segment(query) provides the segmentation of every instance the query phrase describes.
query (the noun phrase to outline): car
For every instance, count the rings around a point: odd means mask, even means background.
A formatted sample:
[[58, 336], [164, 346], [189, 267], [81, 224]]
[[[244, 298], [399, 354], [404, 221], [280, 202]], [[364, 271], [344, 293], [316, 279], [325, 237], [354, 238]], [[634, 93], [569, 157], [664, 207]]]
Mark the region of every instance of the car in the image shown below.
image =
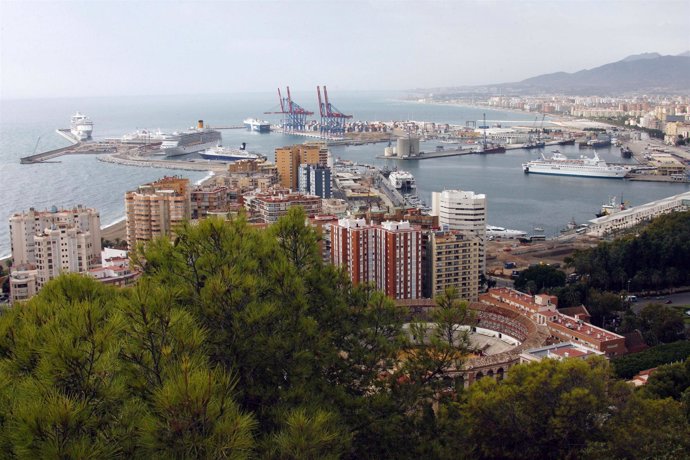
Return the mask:
[[671, 299], [668, 299], [663, 303], [667, 304], [671, 304], [673, 303]]

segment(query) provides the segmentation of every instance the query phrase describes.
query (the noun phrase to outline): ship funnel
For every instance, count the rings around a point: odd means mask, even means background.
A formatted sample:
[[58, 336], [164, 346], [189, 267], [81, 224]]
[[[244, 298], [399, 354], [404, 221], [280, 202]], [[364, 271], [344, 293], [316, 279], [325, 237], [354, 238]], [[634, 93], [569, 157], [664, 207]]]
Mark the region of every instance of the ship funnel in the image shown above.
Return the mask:
[[240, 150], [243, 150], [244, 151], [246, 147], [246, 143], [244, 142], [242, 142], [241, 145]]
[[199, 129], [203, 129], [204, 128], [204, 124], [203, 120], [198, 120], [198, 127]]

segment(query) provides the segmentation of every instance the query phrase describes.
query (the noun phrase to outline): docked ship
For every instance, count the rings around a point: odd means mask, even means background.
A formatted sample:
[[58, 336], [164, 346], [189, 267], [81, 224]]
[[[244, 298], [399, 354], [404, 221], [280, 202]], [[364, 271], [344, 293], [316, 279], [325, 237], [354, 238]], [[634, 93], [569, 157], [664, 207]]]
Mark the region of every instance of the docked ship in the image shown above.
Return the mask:
[[498, 238], [509, 239], [517, 239], [526, 237], [528, 233], [518, 230], [509, 229], [502, 227], [487, 225], [486, 228], [486, 235], [490, 240]]
[[80, 141], [84, 141], [90, 139], [92, 134], [93, 127], [93, 123], [88, 117], [84, 115], [78, 112], [71, 117], [71, 121], [70, 132], [76, 139]]
[[199, 120], [197, 127], [181, 132], [174, 132], [171, 134], [163, 134], [160, 154], [170, 157], [188, 154], [205, 150], [221, 143], [222, 139], [219, 131], [204, 127], [203, 120]]
[[523, 171], [526, 173], [558, 175], [603, 178], [612, 178], [621, 179], [625, 177], [629, 170], [621, 166], [609, 165], [604, 161], [600, 159], [595, 150], [593, 158], [582, 156], [578, 159], [570, 159], [559, 153], [554, 153], [550, 159], [545, 158], [542, 154], [542, 159], [532, 161], [522, 164]]
[[262, 132], [269, 132], [271, 127], [270, 123], [268, 121], [251, 118], [243, 120], [244, 126], [251, 131]]
[[390, 173], [388, 179], [393, 186], [394, 187], [399, 190], [408, 191], [416, 188], [416, 184], [414, 176], [410, 172], [398, 170]]
[[135, 131], [124, 135], [119, 139], [121, 143], [126, 144], [142, 145], [157, 144], [155, 143], [161, 144], [166, 135], [159, 130], [155, 131], [151, 131], [146, 129], [139, 129]]
[[246, 143], [242, 143], [241, 148], [232, 148], [217, 146], [206, 150], [199, 154], [204, 159], [220, 161], [231, 162], [245, 159], [252, 160], [264, 159], [265, 157], [257, 153], [253, 153], [246, 151]]
[[626, 203], [622, 199], [621, 195], [621, 203], [617, 204], [617, 196], [613, 196], [609, 198], [609, 202], [602, 205], [600, 212], [595, 214], [597, 218], [617, 213], [626, 209]]

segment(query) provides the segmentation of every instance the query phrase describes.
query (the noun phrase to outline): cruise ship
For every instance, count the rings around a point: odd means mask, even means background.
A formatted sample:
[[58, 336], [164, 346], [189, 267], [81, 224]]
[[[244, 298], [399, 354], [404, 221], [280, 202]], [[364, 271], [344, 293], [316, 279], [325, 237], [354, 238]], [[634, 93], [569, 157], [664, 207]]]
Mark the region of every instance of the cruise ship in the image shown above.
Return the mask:
[[199, 120], [197, 127], [181, 132], [174, 132], [171, 134], [164, 134], [161, 139], [162, 141], [160, 154], [170, 157], [188, 154], [205, 150], [209, 148], [220, 144], [222, 140], [220, 132], [215, 130], [204, 127], [203, 120]]
[[86, 116], [78, 112], [71, 117], [71, 121], [70, 132], [76, 139], [80, 141], [84, 141], [90, 139], [92, 134], [93, 126], [93, 122]]
[[253, 160], [264, 159], [265, 157], [259, 154], [246, 151], [246, 143], [242, 143], [241, 148], [230, 148], [218, 146], [208, 149], [199, 154], [205, 159], [229, 162], [232, 162], [245, 159]]
[[404, 171], [399, 170], [391, 172], [388, 178], [390, 182], [396, 189], [401, 190], [411, 190], [416, 188], [415, 178], [410, 172]]
[[118, 140], [124, 144], [144, 145], [160, 143], [162, 142], [165, 136], [160, 130], [154, 131], [149, 130], [145, 129], [139, 129], [133, 132], [124, 135]]
[[492, 239], [498, 238], [511, 239], [517, 239], [526, 237], [527, 233], [519, 230], [507, 229], [502, 227], [486, 225], [486, 234], [487, 238]]
[[532, 161], [522, 164], [523, 171], [526, 173], [558, 175], [600, 178], [612, 178], [621, 179], [625, 177], [628, 172], [627, 168], [620, 166], [609, 165], [604, 161], [599, 158], [595, 151], [593, 158], [582, 156], [578, 159], [570, 159], [559, 153], [555, 153], [549, 160], [542, 155], [542, 159]]
[[269, 132], [271, 127], [270, 123], [268, 121], [251, 118], [243, 120], [245, 127], [252, 131], [261, 132]]

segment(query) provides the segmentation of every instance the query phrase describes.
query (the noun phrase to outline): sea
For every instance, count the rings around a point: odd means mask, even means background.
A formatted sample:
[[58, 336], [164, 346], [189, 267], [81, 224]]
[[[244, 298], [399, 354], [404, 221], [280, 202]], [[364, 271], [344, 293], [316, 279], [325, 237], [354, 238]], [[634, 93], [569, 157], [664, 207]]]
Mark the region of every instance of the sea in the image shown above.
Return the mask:
[[[94, 120], [94, 139], [118, 137], [141, 128], [166, 132], [186, 129], [200, 120], [213, 127], [238, 126], [246, 117], [262, 118], [277, 123], [281, 116], [267, 113], [279, 111], [278, 93], [258, 92], [241, 94], [147, 96], [2, 100], [0, 106], [0, 259], [11, 255], [8, 218], [13, 214], [33, 208], [70, 207], [80, 204], [99, 210], [103, 226], [124, 219], [124, 193], [140, 185], [168, 175], [181, 175], [196, 183], [208, 175], [203, 172], [181, 171], [119, 165], [99, 161], [96, 155], [61, 156], [48, 164], [20, 165], [20, 157], [68, 145], [54, 130], [69, 127], [70, 117], [78, 110]], [[524, 174], [520, 164], [538, 157], [538, 150], [509, 150], [506, 154], [472, 155], [413, 161], [378, 159], [387, 145], [380, 143], [354, 146], [334, 146], [330, 148], [334, 157], [410, 171], [416, 177], [418, 197], [430, 205], [431, 192], [446, 189], [468, 190], [487, 195], [488, 224], [534, 233], [535, 228], [543, 229], [547, 236], [556, 236], [571, 220], [581, 224], [592, 219], [609, 197], [616, 196], [632, 206], [688, 191], [689, 184], [658, 183]], [[405, 94], [393, 92], [340, 92], [335, 89], [330, 94], [332, 103], [356, 120], [368, 121], [411, 120], [458, 124], [473, 122], [479, 126], [484, 115], [488, 124], [535, 126], [535, 114], [503, 111], [474, 107], [422, 103], [405, 99]], [[223, 129], [222, 133], [224, 146], [238, 146], [245, 141], [248, 150], [264, 154], [272, 161], [276, 147], [305, 142], [308, 138], [277, 133], [260, 134], [242, 129]], [[319, 113], [315, 92], [293, 92], [293, 99], [306, 109]], [[597, 151], [605, 161], [622, 163], [632, 162], [621, 158], [618, 148], [613, 147]], [[545, 148], [546, 155], [556, 148], [568, 156], [591, 155], [591, 150], [579, 151], [576, 145]], [[439, 142], [422, 142], [421, 150], [434, 151]]]

